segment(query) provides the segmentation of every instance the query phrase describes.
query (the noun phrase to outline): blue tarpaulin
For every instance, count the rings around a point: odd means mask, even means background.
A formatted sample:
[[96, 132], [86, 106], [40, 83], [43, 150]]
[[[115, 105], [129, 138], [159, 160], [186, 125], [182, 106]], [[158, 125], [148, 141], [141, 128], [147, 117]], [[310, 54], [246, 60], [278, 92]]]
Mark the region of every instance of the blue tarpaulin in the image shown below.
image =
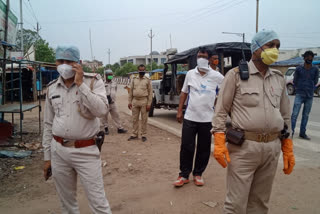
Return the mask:
[[[277, 62], [276, 62], [271, 65], [276, 66], [296, 66], [304, 64], [304, 58], [302, 57], [297, 57], [290, 59]], [[316, 65], [320, 64], [320, 56], [315, 56], [314, 59], [313, 64]]]
[[0, 157], [3, 158], [24, 158], [30, 156], [32, 153], [32, 151], [9, 151], [3, 150], [1, 151], [0, 152]]

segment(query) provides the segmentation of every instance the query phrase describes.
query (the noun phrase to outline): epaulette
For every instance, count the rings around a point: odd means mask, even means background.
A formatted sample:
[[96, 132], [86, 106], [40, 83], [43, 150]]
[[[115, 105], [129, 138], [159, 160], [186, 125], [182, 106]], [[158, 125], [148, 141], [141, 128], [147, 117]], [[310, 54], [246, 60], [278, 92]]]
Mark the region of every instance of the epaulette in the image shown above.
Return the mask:
[[239, 67], [235, 67], [231, 70], [234, 70], [235, 74], [236, 73], [240, 72]]
[[284, 74], [280, 71], [279, 70], [270, 68], [270, 71], [281, 76], [284, 76]]
[[101, 79], [101, 75], [97, 73], [88, 73], [84, 72], [84, 76], [86, 77], [93, 78], [99, 79], [97, 80]]
[[58, 78], [51, 81], [47, 84], [47, 88], [48, 87], [54, 83], [57, 82], [58, 79]]

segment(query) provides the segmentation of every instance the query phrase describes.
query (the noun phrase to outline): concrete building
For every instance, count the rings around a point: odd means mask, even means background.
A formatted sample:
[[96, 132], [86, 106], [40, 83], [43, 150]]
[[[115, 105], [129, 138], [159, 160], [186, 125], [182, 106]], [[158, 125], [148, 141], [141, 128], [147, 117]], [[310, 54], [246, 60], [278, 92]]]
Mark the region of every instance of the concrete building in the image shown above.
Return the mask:
[[84, 60], [82, 63], [83, 65], [92, 69], [92, 70], [95, 69], [102, 67], [103, 67], [103, 62], [101, 61], [95, 60], [91, 61], [87, 60]]
[[[125, 64], [130, 62], [136, 65], [138, 65], [142, 64], [146, 65], [151, 63], [151, 54], [148, 55], [132, 56], [131, 56], [120, 58], [120, 64], [121, 66]], [[166, 62], [167, 58], [166, 52], [162, 52], [160, 53], [156, 51], [153, 51], [152, 53], [152, 57], [153, 61], [159, 65], [163, 64]]]
[[310, 50], [314, 52], [314, 53], [319, 55], [320, 53], [320, 47], [315, 47], [311, 48], [305, 48], [290, 50], [284, 50], [280, 49], [278, 61], [281, 61], [291, 59], [297, 57], [301, 57], [304, 52], [308, 50]]

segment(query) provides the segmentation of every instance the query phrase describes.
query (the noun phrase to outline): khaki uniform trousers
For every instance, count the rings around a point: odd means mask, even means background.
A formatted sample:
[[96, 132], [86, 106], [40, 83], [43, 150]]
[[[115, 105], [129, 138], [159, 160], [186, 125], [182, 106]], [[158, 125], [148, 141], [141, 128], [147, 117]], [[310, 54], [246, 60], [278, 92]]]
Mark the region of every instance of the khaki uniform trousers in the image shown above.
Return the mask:
[[102, 128], [107, 128], [108, 126], [108, 119], [109, 113], [110, 113], [115, 125], [118, 129], [123, 129], [122, 124], [121, 126], [120, 116], [117, 107], [116, 103], [112, 103], [114, 104], [109, 104], [109, 107], [107, 113], [104, 117], [100, 118]]
[[76, 198], [77, 186], [77, 174], [79, 176], [89, 202], [90, 208], [94, 214], [112, 214], [107, 198], [106, 200], [102, 175], [100, 153], [96, 145], [81, 148], [65, 147], [53, 139], [51, 143], [51, 153], [52, 175], [61, 204], [62, 208], [62, 214], [80, 214]]
[[148, 113], [146, 110], [147, 102], [147, 97], [143, 97], [139, 98], [134, 97], [132, 103], [132, 113], [133, 127], [133, 131], [132, 136], [137, 137], [139, 132], [139, 117], [141, 112], [141, 137], [147, 136], [146, 135], [147, 131], [147, 127]]
[[268, 213], [268, 204], [271, 193], [273, 181], [275, 176], [281, 149], [281, 143], [279, 139], [267, 143], [245, 140], [241, 147], [236, 145], [228, 144], [228, 148], [230, 155], [231, 162], [228, 164], [227, 173], [227, 193], [224, 206], [224, 214], [264, 214]]

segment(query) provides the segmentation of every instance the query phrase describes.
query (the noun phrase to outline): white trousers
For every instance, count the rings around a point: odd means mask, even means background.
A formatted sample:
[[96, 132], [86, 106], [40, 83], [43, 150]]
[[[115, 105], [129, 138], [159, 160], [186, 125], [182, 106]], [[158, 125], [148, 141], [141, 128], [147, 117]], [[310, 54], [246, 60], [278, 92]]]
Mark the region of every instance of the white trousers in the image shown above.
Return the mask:
[[78, 174], [88, 199], [90, 208], [94, 214], [110, 214], [112, 213], [107, 199], [105, 194], [102, 173], [100, 153], [96, 145], [81, 148], [65, 147], [53, 139], [51, 145], [51, 153], [52, 175], [61, 204], [62, 208], [62, 214], [80, 214], [76, 198], [77, 186], [77, 176]]
[[109, 113], [110, 113], [115, 125], [118, 129], [123, 129], [122, 124], [121, 126], [120, 116], [117, 107], [116, 103], [112, 103], [114, 104], [109, 104], [108, 112], [107, 113], [104, 117], [100, 118], [102, 129], [107, 128], [108, 128], [108, 119]]

